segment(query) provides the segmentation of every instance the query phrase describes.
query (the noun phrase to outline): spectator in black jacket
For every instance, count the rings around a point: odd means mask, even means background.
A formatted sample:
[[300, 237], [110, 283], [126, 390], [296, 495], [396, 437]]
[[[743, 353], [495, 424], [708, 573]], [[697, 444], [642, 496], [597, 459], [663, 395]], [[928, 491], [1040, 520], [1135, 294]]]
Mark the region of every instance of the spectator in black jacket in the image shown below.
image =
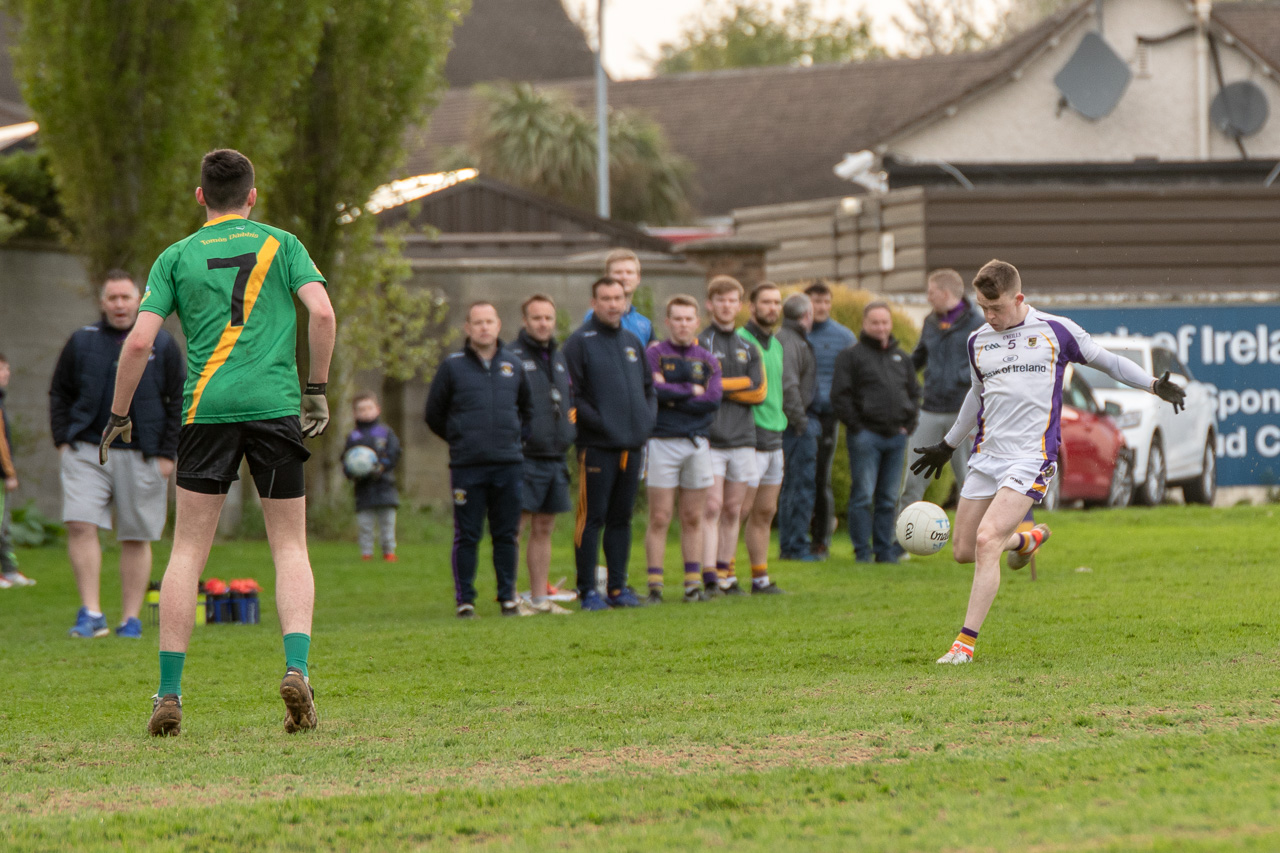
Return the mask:
[[107, 465], [100, 465], [98, 445], [110, 418], [116, 378], [116, 367], [125, 340], [137, 319], [142, 294], [129, 272], [110, 271], [100, 289], [101, 320], [75, 331], [61, 352], [50, 387], [50, 416], [53, 441], [60, 451], [64, 522], [67, 528], [69, 554], [82, 605], [69, 635], [80, 638], [100, 638], [110, 633], [100, 602], [101, 549], [97, 529], [112, 529], [112, 509], [121, 552], [122, 619], [116, 630], [118, 637], [141, 638], [142, 626], [138, 617], [151, 573], [151, 542], [159, 539], [167, 521], [167, 480], [172, 473], [177, 452], [186, 368], [182, 351], [168, 332], [160, 329], [131, 406], [132, 437], [127, 443], [121, 435], [111, 445]]
[[518, 556], [518, 535], [522, 503], [523, 458], [522, 443], [523, 425], [530, 421], [530, 390], [520, 359], [504, 347], [498, 336], [501, 326], [495, 305], [483, 300], [469, 305], [464, 326], [465, 346], [442, 361], [431, 384], [426, 405], [426, 421], [431, 431], [448, 442], [454, 512], [454, 538], [452, 561], [458, 618], [474, 617], [477, 550], [487, 515], [492, 542], [498, 601], [502, 615], [519, 615], [515, 591]]
[[821, 427], [820, 418], [808, 416], [816, 388], [816, 364], [813, 347], [807, 338], [813, 319], [812, 303], [808, 294], [796, 293], [788, 297], [783, 305], [783, 326], [775, 335], [783, 346], [784, 366], [783, 407], [788, 423], [783, 435], [784, 472], [779, 501], [778, 522], [781, 559], [808, 562], [820, 561], [821, 557], [811, 552], [810, 529], [816, 496], [815, 478]]
[[570, 420], [572, 390], [564, 355], [555, 338], [556, 308], [552, 298], [538, 292], [522, 303], [523, 328], [509, 350], [521, 360], [531, 393], [531, 421], [524, 440], [522, 531], [529, 529], [526, 558], [530, 582], [530, 613], [565, 615], [571, 612], [547, 598], [551, 553], [551, 539], [556, 515], [571, 510], [566, 454], [575, 439], [575, 429]]
[[[657, 405], [652, 377], [641, 341], [620, 325], [628, 304], [622, 283], [605, 276], [592, 284], [592, 316], [565, 342], [564, 353], [573, 388], [580, 479], [575, 548], [578, 590], [583, 611], [598, 611], [614, 607], [642, 607], [642, 603], [626, 583], [631, 543], [631, 519], [642, 468], [644, 447], [655, 426]], [[595, 590], [601, 528], [608, 576], [607, 600]]]
[[857, 562], [898, 562], [895, 550], [895, 509], [901, 483], [907, 437], [915, 428], [918, 415], [918, 385], [913, 365], [892, 334], [892, 317], [887, 303], [875, 301], [866, 305], [859, 342], [838, 355], [832, 384], [831, 401], [836, 414], [846, 426], [851, 483], [848, 507], [848, 524]]
[[380, 420], [381, 410], [376, 395], [369, 392], [355, 394], [352, 400], [355, 428], [347, 437], [344, 447], [344, 458], [353, 447], [362, 446], [373, 450], [377, 457], [377, 465], [370, 474], [357, 477], [344, 465], [344, 474], [353, 481], [359, 545], [363, 561], [372, 560], [376, 538], [385, 562], [396, 562], [396, 524], [399, 501], [394, 472], [401, 455], [400, 441], [394, 431]]
[[[933, 310], [923, 323], [920, 339], [911, 356], [914, 368], [924, 371], [924, 385], [919, 424], [908, 443], [910, 447], [935, 445], [943, 439], [957, 417], [971, 384], [967, 345], [969, 336], [985, 323], [982, 312], [976, 311], [964, 295], [964, 281], [954, 269], [939, 269], [930, 274], [927, 283], [927, 298]], [[928, 481], [925, 477], [907, 472], [898, 507], [902, 508], [923, 498]], [[962, 441], [952, 456], [951, 463], [958, 486], [962, 485], [966, 475], [971, 445]]]

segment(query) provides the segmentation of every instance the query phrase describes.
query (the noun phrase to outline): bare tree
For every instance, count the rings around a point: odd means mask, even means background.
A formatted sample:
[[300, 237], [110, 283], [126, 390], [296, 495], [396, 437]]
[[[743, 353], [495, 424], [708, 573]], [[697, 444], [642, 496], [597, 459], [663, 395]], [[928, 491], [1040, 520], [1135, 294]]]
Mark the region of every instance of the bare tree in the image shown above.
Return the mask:
[[906, 40], [905, 53], [913, 56], [969, 52], [992, 47], [1040, 21], [1045, 17], [1079, 0], [997, 0], [995, 4], [974, 0], [904, 0], [908, 11], [903, 15], [894, 15], [891, 20]]

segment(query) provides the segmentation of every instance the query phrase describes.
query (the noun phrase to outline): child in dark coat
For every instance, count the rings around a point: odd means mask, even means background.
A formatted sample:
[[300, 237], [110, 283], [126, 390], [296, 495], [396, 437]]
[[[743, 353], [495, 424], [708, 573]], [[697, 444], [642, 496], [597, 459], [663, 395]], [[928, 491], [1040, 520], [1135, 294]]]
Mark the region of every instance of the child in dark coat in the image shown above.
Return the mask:
[[356, 512], [359, 528], [359, 544], [363, 560], [372, 560], [374, 552], [375, 533], [385, 562], [397, 561], [395, 535], [396, 517], [399, 500], [395, 480], [394, 470], [400, 459], [401, 450], [398, 438], [388, 426], [380, 421], [381, 412], [376, 395], [365, 392], [356, 395], [353, 402], [356, 427], [347, 437], [343, 453], [358, 445], [369, 447], [378, 455], [378, 465], [371, 474], [358, 478], [354, 477], [344, 468], [344, 472], [354, 483]]

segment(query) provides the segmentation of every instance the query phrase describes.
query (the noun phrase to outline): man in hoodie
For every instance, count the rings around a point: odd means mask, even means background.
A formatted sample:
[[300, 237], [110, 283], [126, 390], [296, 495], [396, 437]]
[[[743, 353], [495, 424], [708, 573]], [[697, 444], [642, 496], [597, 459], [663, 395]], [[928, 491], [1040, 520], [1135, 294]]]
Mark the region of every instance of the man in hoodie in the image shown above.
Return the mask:
[[864, 308], [863, 326], [858, 343], [842, 352], [836, 360], [831, 397], [834, 410], [847, 429], [847, 444], [852, 484], [848, 504], [848, 524], [857, 562], [898, 562], [895, 550], [895, 509], [902, 477], [906, 443], [917, 422], [919, 390], [914, 366], [893, 335], [891, 311], [886, 303], [874, 300]]
[[166, 525], [168, 485], [179, 447], [186, 365], [181, 348], [165, 330], [159, 328], [149, 349], [130, 414], [133, 430], [112, 440], [109, 464], [99, 464], [99, 441], [110, 420], [117, 371], [125, 341], [137, 322], [143, 293], [127, 271], [108, 271], [99, 291], [100, 321], [75, 331], [61, 352], [50, 386], [50, 419], [52, 438], [60, 453], [61, 479], [68, 550], [81, 604], [70, 637], [99, 638], [111, 633], [99, 599], [102, 556], [98, 529], [111, 529], [114, 524], [120, 546], [121, 620], [115, 631], [118, 637], [137, 639], [142, 636], [141, 609], [152, 567], [151, 543], [160, 539]]
[[[956, 419], [971, 385], [967, 346], [969, 336], [984, 324], [983, 317], [964, 296], [964, 281], [955, 269], [939, 269], [930, 274], [927, 281], [927, 299], [933, 310], [923, 323], [920, 340], [911, 355], [914, 369], [924, 371], [923, 397], [918, 425], [909, 442], [911, 447], [936, 445], [943, 438]], [[924, 476], [908, 472], [905, 477], [898, 510], [922, 499], [928, 483]], [[961, 442], [950, 460], [958, 486], [963, 486], [971, 447], [969, 442]]]
[[556, 307], [550, 296], [537, 292], [522, 303], [523, 328], [509, 349], [520, 359], [530, 386], [532, 416], [524, 441], [523, 511], [521, 528], [529, 530], [526, 557], [531, 591], [529, 613], [565, 615], [572, 612], [547, 598], [551, 555], [551, 539], [556, 516], [571, 509], [566, 454], [574, 440], [576, 432], [570, 417], [572, 390], [564, 355], [555, 337]]
[[779, 525], [780, 555], [782, 559], [810, 562], [822, 559], [811, 551], [809, 532], [815, 497], [814, 485], [818, 446], [821, 430], [819, 421], [808, 414], [815, 393], [816, 369], [813, 350], [806, 336], [812, 324], [813, 313], [811, 299], [802, 292], [788, 296], [783, 305], [783, 324], [776, 337], [782, 343], [784, 374], [783, 405], [788, 424], [783, 436], [784, 476], [779, 501]]
[[708, 435], [722, 396], [720, 366], [713, 354], [697, 344], [698, 306], [694, 297], [679, 294], [669, 300], [665, 309], [669, 340], [651, 346], [646, 353], [658, 401], [656, 428], [647, 445], [649, 522], [646, 537], [646, 554], [648, 562], [649, 604], [662, 602], [663, 575], [668, 531], [678, 494], [681, 532], [681, 548], [684, 564], [684, 602], [707, 601], [703, 583], [714, 587], [717, 577], [713, 566], [703, 574], [703, 519], [707, 494], [714, 481]]
[[838, 354], [856, 342], [858, 336], [832, 317], [833, 291], [825, 281], [818, 281], [804, 289], [813, 306], [813, 321], [808, 336], [814, 354], [816, 369], [816, 383], [814, 396], [810, 409], [810, 416], [818, 420], [821, 427], [815, 466], [813, 515], [811, 525], [811, 551], [825, 560], [829, 550], [831, 534], [835, 526], [835, 507], [831, 476], [840, 424], [831, 405], [830, 396], [835, 361]]
[[[627, 584], [627, 568], [631, 544], [631, 520], [643, 462], [643, 449], [653, 431], [656, 418], [656, 396], [642, 341], [621, 325], [629, 304], [622, 282], [603, 276], [592, 284], [592, 316], [566, 340], [563, 350], [573, 389], [580, 479], [575, 546], [578, 591], [583, 611], [600, 611], [615, 607], [636, 607], [644, 605]], [[600, 596], [595, 585], [602, 529], [608, 578], [606, 596]]]
[[754, 482], [749, 483], [743, 506], [744, 537], [751, 565], [753, 594], [778, 594], [783, 592], [768, 576], [768, 554], [772, 522], [776, 512], [784, 472], [783, 433], [788, 423], [783, 404], [784, 366], [783, 344], [772, 334], [781, 319], [782, 303], [781, 293], [777, 285], [767, 281], [755, 286], [750, 295], [750, 319], [737, 334], [760, 350], [764, 369], [766, 393], [763, 401], [753, 409], [756, 431], [756, 469]]
[[442, 360], [429, 389], [425, 419], [431, 431], [448, 442], [454, 513], [454, 540], [452, 556], [457, 617], [475, 617], [477, 550], [487, 516], [493, 547], [493, 559], [501, 615], [519, 616], [515, 590], [518, 559], [518, 536], [522, 507], [523, 460], [522, 435], [531, 415], [529, 384], [519, 358], [503, 345], [499, 337], [501, 324], [494, 304], [479, 300], [468, 307], [464, 329], [466, 337], [463, 348]]

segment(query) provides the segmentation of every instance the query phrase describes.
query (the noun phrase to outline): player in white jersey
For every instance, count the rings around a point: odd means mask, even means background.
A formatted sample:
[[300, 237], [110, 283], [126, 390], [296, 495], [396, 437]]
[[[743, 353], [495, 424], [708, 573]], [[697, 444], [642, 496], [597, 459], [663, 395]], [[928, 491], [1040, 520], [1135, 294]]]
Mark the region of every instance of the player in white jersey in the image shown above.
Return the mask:
[[937, 477], [958, 445], [977, 429], [968, 474], [962, 489], [952, 539], [955, 561], [977, 564], [963, 628], [950, 650], [937, 663], [962, 664], [972, 662], [976, 637], [999, 588], [1001, 553], [1009, 551], [1009, 568], [1021, 569], [1051, 533], [1043, 523], [1026, 533], [1014, 533], [1030, 508], [1042, 499], [1057, 469], [1063, 380], [1068, 362], [1088, 364], [1127, 385], [1147, 390], [1173, 405], [1176, 413], [1183, 406], [1184, 392], [1165, 375], [1157, 380], [1131, 361], [1099, 347], [1081, 327], [1067, 318], [1040, 312], [1025, 303], [1018, 271], [1010, 264], [995, 259], [983, 266], [973, 281], [977, 303], [988, 322], [969, 337], [968, 348], [972, 385], [954, 425], [939, 444], [913, 450], [921, 456], [911, 465], [914, 473]]

